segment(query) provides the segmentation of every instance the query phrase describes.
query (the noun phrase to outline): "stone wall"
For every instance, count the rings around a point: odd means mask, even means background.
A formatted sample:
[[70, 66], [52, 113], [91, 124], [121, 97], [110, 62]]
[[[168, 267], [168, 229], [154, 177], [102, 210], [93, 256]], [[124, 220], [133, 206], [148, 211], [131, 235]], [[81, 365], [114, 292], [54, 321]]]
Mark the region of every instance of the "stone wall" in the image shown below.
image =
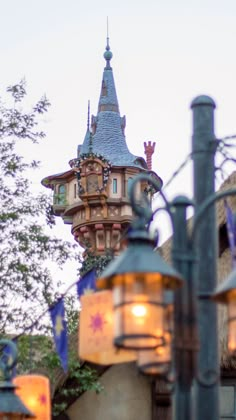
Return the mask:
[[141, 417], [144, 420], [151, 420], [151, 386], [149, 380], [139, 374], [135, 363], [126, 363], [124, 364], [114, 365], [103, 374], [100, 379], [104, 387], [104, 391], [97, 395], [94, 391], [89, 391], [85, 393], [73, 404], [69, 408], [67, 412], [70, 420], [136, 420]]

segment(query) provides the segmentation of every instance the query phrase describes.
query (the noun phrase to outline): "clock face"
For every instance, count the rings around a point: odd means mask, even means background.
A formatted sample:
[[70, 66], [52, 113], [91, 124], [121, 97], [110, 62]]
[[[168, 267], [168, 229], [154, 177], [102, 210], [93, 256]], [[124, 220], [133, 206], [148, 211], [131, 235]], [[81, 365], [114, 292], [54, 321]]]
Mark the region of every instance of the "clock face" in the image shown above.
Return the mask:
[[87, 174], [91, 173], [95, 173], [101, 171], [101, 165], [100, 165], [96, 162], [91, 162], [86, 165], [85, 170]]

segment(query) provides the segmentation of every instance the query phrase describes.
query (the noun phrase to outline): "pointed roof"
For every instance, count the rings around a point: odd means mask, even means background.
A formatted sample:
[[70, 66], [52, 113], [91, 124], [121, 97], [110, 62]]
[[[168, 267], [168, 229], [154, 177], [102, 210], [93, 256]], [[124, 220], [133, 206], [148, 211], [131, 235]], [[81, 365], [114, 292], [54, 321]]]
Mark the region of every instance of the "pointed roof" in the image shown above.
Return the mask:
[[104, 56], [106, 63], [103, 74], [101, 90], [98, 106], [97, 116], [92, 116], [92, 138], [89, 138], [88, 131], [87, 132], [84, 141], [80, 150], [80, 154], [89, 153], [91, 146], [94, 153], [101, 154], [115, 166], [125, 166], [138, 167], [142, 169], [147, 169], [147, 165], [144, 158], [133, 155], [129, 150], [127, 146], [124, 132], [125, 130], [125, 117], [120, 116], [119, 108], [115, 85], [112, 68], [110, 64], [112, 57], [112, 52], [110, 51], [109, 40], [107, 37], [107, 44]]

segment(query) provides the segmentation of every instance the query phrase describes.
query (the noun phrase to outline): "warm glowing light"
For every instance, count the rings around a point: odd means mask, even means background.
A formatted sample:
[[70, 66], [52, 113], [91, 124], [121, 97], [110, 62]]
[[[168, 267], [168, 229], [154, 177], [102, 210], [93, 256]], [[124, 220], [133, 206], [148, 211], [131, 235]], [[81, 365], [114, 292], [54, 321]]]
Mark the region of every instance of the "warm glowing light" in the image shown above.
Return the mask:
[[49, 385], [49, 381], [46, 377], [39, 375], [26, 375], [22, 376], [18, 376], [14, 378], [13, 383], [17, 386], [16, 393], [29, 410], [35, 415], [35, 420], [50, 420], [51, 418], [50, 390]]
[[162, 376], [166, 374], [170, 369], [171, 357], [171, 334], [167, 332], [164, 335], [164, 345], [161, 345], [156, 348], [157, 349], [151, 350], [138, 351], [138, 364], [139, 370], [143, 373], [147, 375], [156, 375]]
[[143, 317], [147, 315], [147, 310], [145, 306], [140, 304], [136, 304], [138, 305], [134, 305], [131, 310], [133, 315], [136, 317]]
[[236, 350], [236, 303], [235, 296], [233, 296], [233, 299], [229, 301], [228, 308], [228, 348], [230, 352], [235, 352]]
[[163, 337], [163, 329], [159, 328], [155, 328], [154, 333], [156, 337]]
[[157, 355], [162, 356], [165, 352], [165, 347], [163, 346], [161, 346], [157, 348], [156, 351]]
[[157, 279], [152, 276], [147, 275], [143, 276], [129, 275], [126, 283], [117, 285], [113, 288], [114, 310], [114, 322], [115, 344], [118, 348], [134, 349], [134, 350], [155, 348], [162, 343], [163, 339], [164, 317], [163, 292], [162, 285]]

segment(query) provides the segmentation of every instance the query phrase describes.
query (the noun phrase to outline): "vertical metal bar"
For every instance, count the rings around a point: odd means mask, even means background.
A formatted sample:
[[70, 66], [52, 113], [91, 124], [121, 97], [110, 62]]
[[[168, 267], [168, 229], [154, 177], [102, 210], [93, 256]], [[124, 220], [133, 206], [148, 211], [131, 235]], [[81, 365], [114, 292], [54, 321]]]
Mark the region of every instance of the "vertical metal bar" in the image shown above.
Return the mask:
[[185, 280], [185, 285], [175, 292], [175, 336], [174, 341], [176, 378], [174, 400], [174, 407], [173, 411], [175, 420], [193, 420], [192, 395], [191, 391], [195, 368], [196, 336], [196, 312], [194, 303], [195, 301], [194, 297], [193, 278], [192, 274], [193, 270], [194, 258], [189, 241], [187, 229], [186, 212], [187, 207], [192, 204], [186, 197], [179, 196], [172, 202], [173, 216], [173, 235], [172, 258], [174, 267], [180, 272]]
[[[214, 133], [214, 113], [215, 103], [209, 96], [199, 96], [192, 102], [191, 107], [193, 111], [193, 136], [192, 140], [194, 181], [195, 215], [203, 201], [215, 192], [215, 169], [214, 160], [217, 144]], [[217, 272], [216, 271], [217, 249], [215, 206], [211, 206], [205, 213], [197, 229], [195, 247], [199, 260], [195, 272], [195, 281], [198, 288], [199, 294], [207, 295], [215, 289]], [[200, 349], [198, 359], [198, 368], [200, 376], [207, 379], [213, 374], [217, 374], [219, 369], [218, 356], [218, 349], [217, 318], [216, 305], [208, 299], [199, 301], [198, 311], [200, 342]], [[195, 389], [196, 407], [196, 420], [219, 419], [219, 409], [218, 386], [217, 381], [213, 381], [211, 386], [206, 387], [197, 381]]]

